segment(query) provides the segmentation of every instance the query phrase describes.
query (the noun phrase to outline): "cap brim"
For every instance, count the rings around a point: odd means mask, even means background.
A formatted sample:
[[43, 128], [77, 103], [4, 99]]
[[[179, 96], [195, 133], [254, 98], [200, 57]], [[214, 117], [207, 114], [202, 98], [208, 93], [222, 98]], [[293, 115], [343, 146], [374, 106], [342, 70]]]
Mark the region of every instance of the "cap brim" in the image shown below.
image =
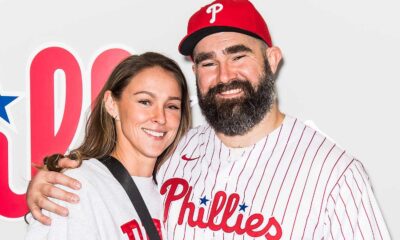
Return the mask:
[[188, 56], [192, 56], [193, 52], [194, 49], [198, 42], [199, 42], [205, 37], [212, 34], [220, 32], [236, 32], [245, 34], [262, 40], [262, 38], [256, 34], [253, 33], [239, 28], [224, 26], [211, 26], [213, 27], [209, 27], [203, 28], [186, 36], [185, 37], [181, 42], [179, 46], [179, 52], [183, 55]]

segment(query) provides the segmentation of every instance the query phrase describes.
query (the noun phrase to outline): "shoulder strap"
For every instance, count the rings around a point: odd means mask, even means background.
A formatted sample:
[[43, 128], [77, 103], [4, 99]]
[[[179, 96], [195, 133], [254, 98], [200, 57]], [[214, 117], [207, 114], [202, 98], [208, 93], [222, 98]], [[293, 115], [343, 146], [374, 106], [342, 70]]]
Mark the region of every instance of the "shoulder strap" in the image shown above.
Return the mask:
[[125, 168], [120, 161], [111, 156], [106, 156], [98, 160], [106, 166], [122, 186], [125, 190], [131, 201], [148, 235], [150, 240], [160, 240], [159, 234], [150, 214], [142, 197], [134, 181], [127, 170]]

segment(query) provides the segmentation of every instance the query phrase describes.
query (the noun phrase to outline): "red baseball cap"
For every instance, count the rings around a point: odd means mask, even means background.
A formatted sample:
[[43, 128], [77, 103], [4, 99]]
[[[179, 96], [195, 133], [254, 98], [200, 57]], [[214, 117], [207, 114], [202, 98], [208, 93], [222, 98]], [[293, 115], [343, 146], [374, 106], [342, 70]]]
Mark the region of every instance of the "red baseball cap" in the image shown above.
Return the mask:
[[188, 23], [187, 34], [181, 41], [178, 48], [180, 53], [187, 56], [192, 55], [193, 50], [198, 42], [208, 35], [219, 32], [237, 32], [249, 35], [263, 40], [268, 46], [272, 47], [272, 41], [266, 22], [250, 1], [246, 0], [217, 0], [201, 8], [200, 10], [193, 14]]

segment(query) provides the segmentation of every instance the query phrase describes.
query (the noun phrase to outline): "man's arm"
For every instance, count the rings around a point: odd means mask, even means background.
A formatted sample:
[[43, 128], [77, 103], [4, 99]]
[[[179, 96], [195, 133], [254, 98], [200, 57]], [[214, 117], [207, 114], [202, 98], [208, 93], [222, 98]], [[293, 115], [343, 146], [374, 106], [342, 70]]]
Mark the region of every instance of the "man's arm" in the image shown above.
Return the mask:
[[390, 239], [390, 235], [374, 195], [367, 175], [361, 163], [356, 160], [349, 167], [338, 182], [329, 197], [326, 210], [328, 214], [325, 223], [329, 231], [324, 232], [326, 235], [324, 239], [338, 238], [349, 239]]
[[[54, 184], [59, 184], [76, 190], [80, 189], [81, 185], [77, 180], [60, 173], [43, 170], [40, 170], [37, 174], [31, 181], [28, 187], [27, 194], [27, 204], [34, 218], [43, 224], [47, 225], [51, 225], [51, 219], [43, 214], [42, 213], [41, 209], [44, 209], [59, 215], [64, 216], [68, 216], [68, 209], [57, 204], [49, 200], [48, 197], [50, 197], [71, 203], [75, 203], [79, 202], [79, 197], [75, 194], [63, 190], [54, 186]], [[78, 166], [78, 162], [67, 158], [59, 159], [58, 166], [61, 168], [75, 168]]]

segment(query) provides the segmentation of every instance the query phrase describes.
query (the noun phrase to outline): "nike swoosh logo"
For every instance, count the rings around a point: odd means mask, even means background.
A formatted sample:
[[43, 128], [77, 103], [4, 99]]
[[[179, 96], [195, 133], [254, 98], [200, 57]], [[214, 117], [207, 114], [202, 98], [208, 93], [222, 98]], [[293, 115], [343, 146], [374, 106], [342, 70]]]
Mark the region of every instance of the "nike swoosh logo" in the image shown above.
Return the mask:
[[185, 153], [182, 157], [182, 160], [188, 161], [192, 161], [198, 159], [199, 157], [190, 158], [192, 157], [187, 157]]

